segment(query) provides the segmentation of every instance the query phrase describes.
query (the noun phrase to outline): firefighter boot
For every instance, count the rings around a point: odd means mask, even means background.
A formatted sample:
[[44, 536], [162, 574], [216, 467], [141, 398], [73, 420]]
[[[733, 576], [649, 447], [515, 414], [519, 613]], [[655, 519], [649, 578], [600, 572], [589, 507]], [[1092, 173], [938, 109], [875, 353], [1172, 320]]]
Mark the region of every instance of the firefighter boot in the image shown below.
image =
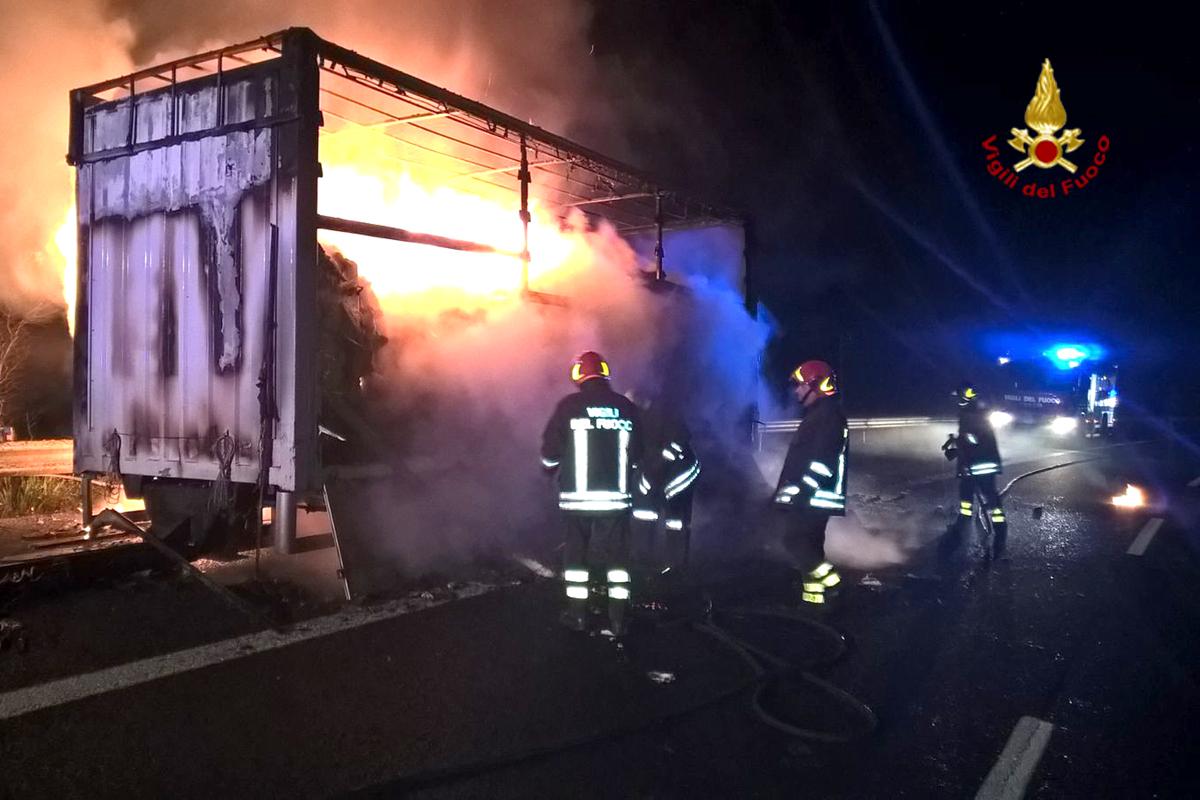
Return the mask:
[[690, 527], [684, 525], [681, 520], [668, 518], [666, 521], [664, 561], [659, 569], [656, 581], [660, 585], [659, 599], [666, 603], [676, 599], [684, 592], [686, 586], [690, 539]]
[[831, 563], [825, 561], [813, 569], [803, 574], [801, 600], [807, 606], [821, 610], [828, 610], [829, 605], [836, 597], [841, 578]]
[[609, 569], [607, 574], [608, 584], [607, 590], [608, 602], [609, 630], [617, 637], [624, 636], [627, 627], [626, 612], [630, 595], [629, 588], [630, 576], [627, 570], [619, 568]]
[[690, 550], [691, 528], [681, 520], [667, 518], [665, 525], [666, 531], [665, 538], [666, 564], [673, 570], [684, 571], [690, 559]]
[[587, 600], [570, 599], [568, 601], [567, 608], [561, 612], [559, 620], [562, 625], [574, 631], [585, 631], [587, 628]]
[[585, 569], [577, 568], [566, 568], [564, 572], [565, 591], [567, 599], [567, 606], [560, 616], [560, 621], [564, 626], [577, 631], [584, 631], [587, 627], [587, 608], [589, 596], [588, 582], [590, 573]]
[[973, 516], [973, 504], [969, 501], [961, 501], [959, 512], [954, 522], [947, 526], [945, 532], [938, 542], [937, 547], [939, 561], [944, 563], [950, 560], [961, 544], [964, 534], [969, 527]]
[[1008, 526], [1004, 512], [1002, 508], [997, 507], [990, 510], [990, 515], [993, 531], [993, 538], [992, 547], [994, 560], [1000, 560], [1005, 558]]
[[609, 629], [615, 637], [621, 637], [625, 635], [627, 631], [627, 623], [626, 619], [627, 601], [619, 600], [609, 598], [608, 605]]

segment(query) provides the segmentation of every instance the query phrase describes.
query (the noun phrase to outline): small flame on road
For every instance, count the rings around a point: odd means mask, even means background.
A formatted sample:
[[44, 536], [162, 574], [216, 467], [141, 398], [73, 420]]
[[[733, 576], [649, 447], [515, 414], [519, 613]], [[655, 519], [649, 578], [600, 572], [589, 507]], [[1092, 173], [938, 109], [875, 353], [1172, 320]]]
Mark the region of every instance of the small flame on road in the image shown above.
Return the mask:
[[1146, 500], [1143, 490], [1138, 487], [1128, 483], [1123, 494], [1111, 497], [1111, 501], [1114, 506], [1121, 508], [1140, 508], [1145, 506]]

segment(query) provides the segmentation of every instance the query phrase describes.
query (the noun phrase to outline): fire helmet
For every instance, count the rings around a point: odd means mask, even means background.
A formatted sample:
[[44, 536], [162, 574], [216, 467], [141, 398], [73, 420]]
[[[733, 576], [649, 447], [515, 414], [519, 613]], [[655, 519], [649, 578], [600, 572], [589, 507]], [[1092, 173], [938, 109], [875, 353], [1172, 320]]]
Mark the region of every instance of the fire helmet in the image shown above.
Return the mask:
[[585, 351], [576, 358], [573, 364], [571, 372], [571, 380], [578, 385], [594, 378], [608, 379], [610, 375], [610, 369], [605, 359], [599, 353], [592, 351]]
[[964, 381], [959, 386], [952, 394], [957, 400], [960, 407], [965, 407], [975, 405], [979, 399], [979, 392], [976, 386], [970, 382]]
[[826, 396], [833, 396], [837, 391], [836, 376], [832, 367], [826, 362], [819, 360], [808, 360], [799, 365], [790, 375], [790, 379], [797, 384], [804, 384]]

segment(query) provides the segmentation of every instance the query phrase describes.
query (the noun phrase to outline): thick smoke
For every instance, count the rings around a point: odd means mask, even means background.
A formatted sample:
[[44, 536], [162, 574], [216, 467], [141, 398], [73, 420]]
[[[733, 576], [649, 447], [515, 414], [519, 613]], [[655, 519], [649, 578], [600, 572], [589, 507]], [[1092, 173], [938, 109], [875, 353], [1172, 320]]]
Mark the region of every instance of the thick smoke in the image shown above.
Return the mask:
[[0, 0], [0, 84], [7, 106], [0, 188], [0, 302], [20, 310], [38, 304], [63, 305], [63, 257], [53, 238], [66, 219], [72, 201], [71, 170], [66, 165], [69, 91], [172, 57], [251, 38], [291, 26], [310, 26], [324, 37], [536, 123], [571, 134], [576, 129], [615, 132], [604, 102], [594, 102], [596, 78], [586, 39], [591, 10], [583, 0], [517, 0], [498, 4], [469, 0], [361, 0], [254, 3], [226, 0], [203, 3], [156, 0], [65, 0], [49, 4]]
[[736, 536], [738, 514], [751, 495], [761, 494], [750, 453], [749, 425], [757, 386], [757, 360], [770, 330], [746, 314], [740, 292], [724, 275], [740, 273], [740, 232], [735, 229], [676, 235], [667, 248], [683, 265], [736, 257], [737, 264], [720, 264], [706, 274], [673, 274], [673, 289], [651, 289], [644, 273], [649, 266], [631, 245], [606, 228], [591, 231], [581, 226], [576, 258], [586, 260], [536, 288], [564, 299], [566, 306], [523, 301], [468, 313], [450, 310], [431, 320], [427, 314], [391, 316], [377, 387], [378, 413], [393, 438], [387, 444], [404, 487], [389, 485], [375, 497], [380, 527], [387, 531], [377, 543], [409, 569], [423, 570], [482, 552], [539, 551], [557, 536], [554, 483], [541, 473], [538, 455], [541, 431], [557, 399], [574, 390], [567, 377], [573, 356], [586, 349], [600, 350], [612, 364], [614, 388], [645, 398], [666, 398], [690, 424], [703, 466], [698, 507], [699, 544], [708, 536]]
[[65, 223], [72, 200], [72, 175], [65, 159], [69, 115], [68, 94], [70, 88], [127, 72], [131, 64], [127, 51], [133, 37], [128, 23], [107, 18], [100, 6], [88, 0], [71, 0], [50, 4], [0, 0], [0, 89], [6, 101], [4, 135], [0, 142], [0, 267], [0, 303], [20, 313], [38, 305], [62, 306], [62, 258], [54, 240], [55, 232]]
[[[692, 426], [704, 466], [697, 526], [726, 534], [735, 509], [760, 482], [749, 455], [749, 425], [756, 399], [758, 365], [769, 329], [745, 312], [739, 285], [743, 244], [740, 231], [681, 232], [667, 239], [668, 267], [679, 290], [651, 291], [642, 273], [651, 268], [645, 246], [575, 219], [565, 222], [577, 244], [570, 269], [557, 270], [534, 288], [567, 298], [565, 306], [529, 302], [493, 303], [435, 314], [390, 313], [384, 324], [389, 343], [379, 355], [379, 373], [369, 388], [378, 429], [374, 457], [390, 461], [398, 478], [374, 489], [375, 544], [408, 570], [425, 570], [491, 550], [533, 549], [557, 536], [553, 482], [541, 474], [537, 452], [542, 428], [557, 398], [573, 389], [566, 377], [572, 358], [583, 349], [600, 349], [613, 365], [617, 390], [670, 398]], [[602, 95], [587, 39], [591, 8], [584, 0], [524, 0], [490, 3], [473, 0], [352, 0], [263, 4], [216, 0], [203, 4], [138, 0], [78, 0], [46, 6], [8, 4], [2, 43], [5, 88], [19, 103], [9, 130], [0, 235], [5, 280], [15, 281], [25, 300], [61, 301], [60, 267], [45, 251], [70, 204], [70, 170], [65, 165], [68, 90], [148, 64], [293, 26], [311, 26], [319, 35], [569, 137], [586, 130], [585, 144], [622, 153], [620, 132]], [[422, 270], [419, 254], [397, 267]]]

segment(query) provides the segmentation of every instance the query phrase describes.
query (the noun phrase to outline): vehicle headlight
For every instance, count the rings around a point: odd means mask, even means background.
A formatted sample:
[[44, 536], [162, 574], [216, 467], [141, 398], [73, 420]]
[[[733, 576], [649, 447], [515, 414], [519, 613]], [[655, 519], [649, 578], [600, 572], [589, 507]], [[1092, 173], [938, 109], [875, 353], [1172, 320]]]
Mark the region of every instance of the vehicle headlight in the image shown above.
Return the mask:
[[1012, 414], [1008, 412], [1000, 410], [996, 410], [989, 413], [989, 419], [991, 426], [995, 429], [1004, 428], [1013, 422], [1014, 418]]
[[1076, 417], [1056, 416], [1050, 423], [1049, 427], [1051, 432], [1056, 435], [1066, 435], [1074, 431], [1077, 427], [1079, 422]]

